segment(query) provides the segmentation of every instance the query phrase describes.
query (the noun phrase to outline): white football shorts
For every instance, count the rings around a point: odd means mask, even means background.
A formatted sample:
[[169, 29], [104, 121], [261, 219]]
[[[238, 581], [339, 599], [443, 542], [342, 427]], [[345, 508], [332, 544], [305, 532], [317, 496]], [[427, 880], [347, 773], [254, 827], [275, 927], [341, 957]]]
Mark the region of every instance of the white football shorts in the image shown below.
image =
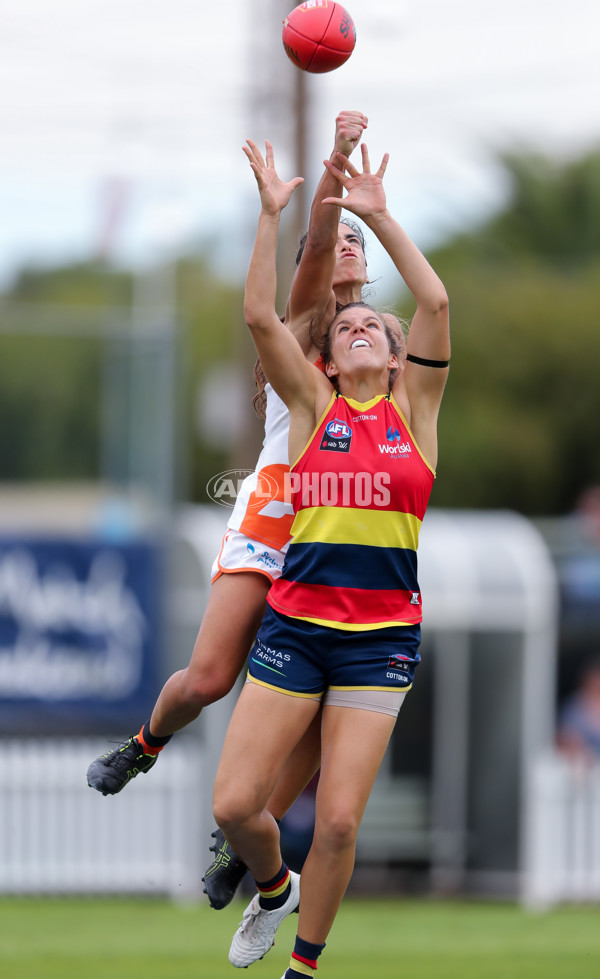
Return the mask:
[[284, 551], [277, 550], [263, 543], [253, 540], [236, 530], [228, 529], [223, 538], [221, 549], [213, 564], [211, 574], [211, 581], [215, 581], [221, 574], [251, 571], [262, 573], [272, 582], [278, 578], [281, 574], [285, 558], [286, 545]]

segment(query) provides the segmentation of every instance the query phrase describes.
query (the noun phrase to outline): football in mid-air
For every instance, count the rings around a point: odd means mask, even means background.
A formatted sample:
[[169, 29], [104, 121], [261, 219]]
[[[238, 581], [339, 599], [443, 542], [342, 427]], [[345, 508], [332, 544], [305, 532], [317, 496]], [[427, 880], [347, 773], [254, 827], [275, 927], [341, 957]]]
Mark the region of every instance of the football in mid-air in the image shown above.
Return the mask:
[[353, 20], [345, 8], [338, 3], [330, 0], [307, 0], [293, 9], [283, 22], [282, 40], [286, 52], [291, 61], [299, 68], [307, 72], [322, 73], [338, 68], [350, 57], [356, 43], [356, 32]]

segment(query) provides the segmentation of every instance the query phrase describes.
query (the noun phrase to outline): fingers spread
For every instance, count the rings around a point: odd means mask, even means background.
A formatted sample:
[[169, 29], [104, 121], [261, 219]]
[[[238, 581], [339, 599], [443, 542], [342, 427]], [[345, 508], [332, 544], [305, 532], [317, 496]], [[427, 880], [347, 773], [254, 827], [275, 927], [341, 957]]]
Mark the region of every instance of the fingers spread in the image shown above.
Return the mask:
[[343, 164], [345, 170], [350, 177], [354, 177], [358, 176], [358, 171], [348, 158], [339, 152], [338, 155]]
[[253, 161], [257, 164], [264, 167], [265, 165], [263, 158], [256, 144], [251, 139], [247, 139], [246, 142], [249, 149], [244, 145], [243, 149], [249, 159]]
[[370, 173], [370, 162], [367, 147], [365, 143], [361, 143], [361, 149], [363, 168], [363, 173]]
[[341, 170], [328, 160], [323, 160], [324, 164], [331, 174], [335, 176], [339, 180], [343, 183], [346, 179], [345, 175], [342, 170]]
[[389, 153], [385, 153], [378, 171], [376, 175], [382, 178], [386, 172], [387, 166], [389, 159]]

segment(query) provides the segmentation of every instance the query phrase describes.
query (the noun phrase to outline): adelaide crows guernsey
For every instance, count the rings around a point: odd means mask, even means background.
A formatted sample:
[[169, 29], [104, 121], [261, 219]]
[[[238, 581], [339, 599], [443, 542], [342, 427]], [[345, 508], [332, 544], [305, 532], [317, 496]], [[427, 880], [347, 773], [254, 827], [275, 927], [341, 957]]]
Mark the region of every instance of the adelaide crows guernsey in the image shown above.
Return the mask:
[[357, 631], [420, 623], [422, 617], [421, 598], [417, 577], [417, 550], [419, 534], [435, 475], [415, 442], [401, 410], [391, 396], [381, 395], [363, 404], [334, 394], [304, 451], [291, 470], [289, 478], [295, 515], [290, 543], [282, 573], [270, 589], [267, 601], [278, 613], [343, 630]]

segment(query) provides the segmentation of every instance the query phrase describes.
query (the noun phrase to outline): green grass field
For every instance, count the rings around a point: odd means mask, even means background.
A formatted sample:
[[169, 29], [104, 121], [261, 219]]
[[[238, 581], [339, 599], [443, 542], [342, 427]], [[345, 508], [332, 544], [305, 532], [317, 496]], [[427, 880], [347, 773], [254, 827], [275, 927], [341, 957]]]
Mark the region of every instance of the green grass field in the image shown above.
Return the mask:
[[[598, 908], [566, 908], [538, 915], [507, 904], [388, 900], [348, 900], [344, 902], [320, 963], [318, 979], [548, 979], [598, 979], [600, 975], [600, 930]], [[217, 914], [206, 906], [178, 906], [164, 901], [71, 899], [4, 899], [0, 901], [0, 976], [4, 979], [227, 979], [237, 974], [226, 958], [230, 940], [244, 906], [242, 901]], [[276, 944], [267, 957], [242, 975], [256, 979], [280, 979], [287, 965], [295, 932], [295, 915], [282, 924]]]

